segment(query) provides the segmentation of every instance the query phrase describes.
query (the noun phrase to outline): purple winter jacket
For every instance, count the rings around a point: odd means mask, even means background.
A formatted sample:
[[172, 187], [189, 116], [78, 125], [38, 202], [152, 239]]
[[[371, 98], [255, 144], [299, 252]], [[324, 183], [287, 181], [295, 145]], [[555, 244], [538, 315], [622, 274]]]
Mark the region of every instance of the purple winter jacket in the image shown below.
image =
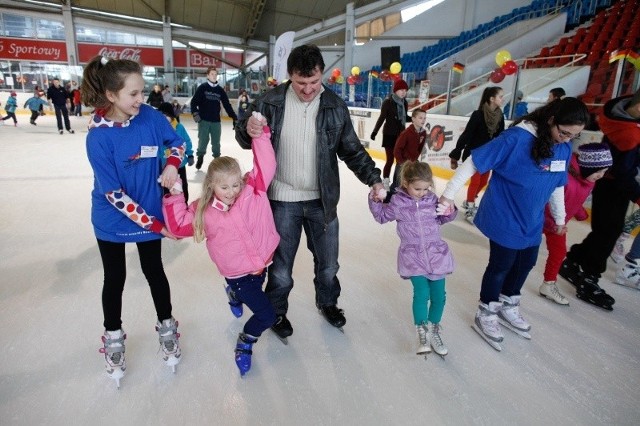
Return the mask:
[[400, 238], [400, 246], [398, 250], [397, 265], [399, 275], [405, 279], [415, 276], [424, 276], [432, 280], [437, 280], [453, 272], [454, 264], [452, 255], [447, 244], [440, 236], [440, 225], [451, 221], [457, 216], [457, 207], [449, 216], [436, 216], [436, 209], [438, 202], [438, 197], [432, 192], [417, 200], [406, 193], [402, 188], [398, 188], [388, 204], [375, 202], [369, 197], [369, 208], [375, 220], [381, 224], [395, 220], [397, 224], [397, 233]]

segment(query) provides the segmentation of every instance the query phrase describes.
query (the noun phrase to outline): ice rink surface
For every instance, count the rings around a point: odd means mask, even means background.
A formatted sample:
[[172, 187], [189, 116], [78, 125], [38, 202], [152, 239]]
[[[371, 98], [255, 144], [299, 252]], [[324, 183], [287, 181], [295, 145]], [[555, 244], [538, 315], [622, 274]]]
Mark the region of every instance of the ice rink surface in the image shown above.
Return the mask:
[[[124, 293], [123, 321], [126, 334], [127, 373], [119, 390], [104, 372], [100, 338], [103, 332], [101, 304], [102, 268], [90, 220], [92, 172], [85, 153], [86, 117], [70, 117], [76, 135], [58, 135], [52, 113], [30, 126], [26, 115], [18, 115], [19, 127], [0, 126], [0, 138], [7, 149], [0, 161], [1, 206], [0, 237], [0, 318], [2, 326], [0, 361], [0, 423], [4, 425], [469, 425], [636, 425], [640, 423], [640, 292], [611, 283], [617, 266], [611, 262], [600, 284], [618, 301], [611, 313], [576, 299], [574, 288], [560, 277], [558, 284], [571, 303], [565, 308], [537, 295], [547, 252], [543, 242], [538, 262], [523, 289], [522, 313], [532, 325], [530, 342], [505, 329], [503, 352], [496, 352], [471, 329], [488, 252], [488, 240], [460, 215], [441, 232], [454, 252], [456, 271], [447, 278], [447, 304], [442, 323], [443, 339], [450, 351], [445, 360], [431, 354], [427, 360], [415, 354], [416, 340], [411, 311], [411, 285], [396, 274], [397, 237], [394, 224], [379, 225], [371, 218], [366, 201], [368, 189], [341, 163], [342, 192], [339, 213], [341, 231], [340, 280], [343, 288], [339, 303], [347, 318], [344, 334], [329, 325], [314, 308], [313, 261], [303, 238], [296, 262], [288, 316], [295, 330], [286, 347], [268, 330], [254, 347], [253, 369], [241, 379], [232, 356], [236, 338], [249, 314], [236, 320], [229, 311], [221, 278], [202, 244], [189, 240], [163, 242], [163, 260], [172, 290], [173, 314], [179, 320], [183, 358], [174, 375], [161, 359], [155, 328], [155, 313], [146, 281], [141, 273], [135, 244], [127, 247], [128, 275]], [[223, 123], [222, 154], [239, 158], [245, 170], [251, 166], [251, 153], [240, 149], [234, 139], [230, 122]], [[570, 222], [568, 242], [580, 242], [589, 230], [589, 224]], [[204, 173], [188, 168], [191, 199], [197, 198]], [[187, 116], [183, 121], [196, 146], [197, 128]], [[446, 182], [437, 180], [438, 193]], [[464, 190], [458, 194], [458, 204], [463, 200]]]

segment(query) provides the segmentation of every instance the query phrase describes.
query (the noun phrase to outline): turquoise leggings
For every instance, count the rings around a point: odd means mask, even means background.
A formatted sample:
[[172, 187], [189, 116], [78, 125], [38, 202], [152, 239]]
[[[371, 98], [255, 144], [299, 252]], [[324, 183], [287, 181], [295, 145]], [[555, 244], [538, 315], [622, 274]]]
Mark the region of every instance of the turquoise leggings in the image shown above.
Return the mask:
[[436, 324], [440, 323], [443, 313], [446, 301], [445, 279], [435, 280], [431, 280], [423, 276], [414, 276], [410, 278], [414, 290], [413, 295], [413, 310], [414, 322], [417, 325], [429, 322]]

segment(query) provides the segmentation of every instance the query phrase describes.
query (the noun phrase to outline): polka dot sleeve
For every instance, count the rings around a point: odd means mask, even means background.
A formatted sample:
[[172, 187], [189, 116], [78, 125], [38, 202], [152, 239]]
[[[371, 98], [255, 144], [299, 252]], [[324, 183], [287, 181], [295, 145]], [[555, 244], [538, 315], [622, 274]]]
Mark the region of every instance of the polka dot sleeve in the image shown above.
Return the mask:
[[134, 201], [122, 190], [118, 190], [116, 191], [108, 192], [106, 195], [107, 200], [118, 210], [145, 230], [149, 230], [153, 232], [159, 233], [165, 225], [154, 217], [147, 214], [143, 208]]

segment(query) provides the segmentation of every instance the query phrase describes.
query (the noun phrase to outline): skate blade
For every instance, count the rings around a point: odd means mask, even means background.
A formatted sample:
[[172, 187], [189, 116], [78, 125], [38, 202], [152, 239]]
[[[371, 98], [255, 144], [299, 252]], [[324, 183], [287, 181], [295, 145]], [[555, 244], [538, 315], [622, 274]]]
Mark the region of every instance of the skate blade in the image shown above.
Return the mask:
[[611, 311], [613, 310], [612, 304], [599, 304], [585, 296], [579, 293], [576, 293], [577, 298], [578, 298], [588, 303], [606, 310]]
[[485, 335], [475, 324], [472, 324], [471, 327], [477, 333], [492, 347], [497, 351], [500, 352], [502, 349], [501, 345], [497, 342], [493, 341], [486, 336]]
[[114, 367], [112, 372], [107, 372], [108, 377], [116, 382], [117, 389], [120, 389], [120, 380], [124, 377], [125, 373], [125, 371], [119, 368]]
[[165, 364], [171, 368], [174, 373], [176, 372], [176, 366], [180, 363], [181, 359], [181, 357], [170, 356], [165, 359]]
[[501, 325], [522, 337], [528, 340], [532, 339], [531, 338], [531, 334], [529, 332], [520, 330], [512, 326], [511, 324], [504, 320], [499, 317], [498, 321]]
[[288, 345], [288, 338], [286, 337], [281, 337], [279, 334], [272, 330], [273, 334], [285, 345]]
[[547, 299], [561, 306], [570, 306], [570, 303], [563, 304], [556, 301], [551, 297], [543, 294], [541, 293], [539, 293], [539, 296]]

